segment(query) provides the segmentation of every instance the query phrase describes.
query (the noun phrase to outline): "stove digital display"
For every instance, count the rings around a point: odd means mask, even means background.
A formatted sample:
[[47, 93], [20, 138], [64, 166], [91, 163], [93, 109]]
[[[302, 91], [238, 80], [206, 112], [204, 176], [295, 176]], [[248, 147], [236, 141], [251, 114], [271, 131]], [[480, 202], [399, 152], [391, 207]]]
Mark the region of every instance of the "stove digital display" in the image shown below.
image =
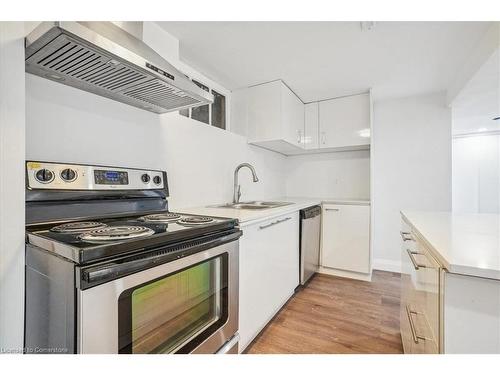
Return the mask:
[[94, 170], [95, 184], [116, 185], [127, 185], [129, 181], [128, 180], [128, 173], [123, 171], [99, 170]]

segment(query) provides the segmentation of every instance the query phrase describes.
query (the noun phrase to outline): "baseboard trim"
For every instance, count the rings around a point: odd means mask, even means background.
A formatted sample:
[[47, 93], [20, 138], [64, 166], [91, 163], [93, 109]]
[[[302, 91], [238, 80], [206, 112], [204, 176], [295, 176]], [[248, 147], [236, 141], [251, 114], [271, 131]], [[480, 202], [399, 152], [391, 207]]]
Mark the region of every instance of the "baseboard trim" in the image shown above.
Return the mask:
[[372, 263], [373, 265], [373, 269], [385, 271], [401, 273], [401, 262], [397, 261], [390, 260], [384, 259], [373, 259]]
[[335, 269], [324, 267], [320, 267], [318, 271], [318, 273], [342, 277], [355, 279], [365, 281], [371, 281], [371, 272], [370, 274], [366, 274], [349, 271]]

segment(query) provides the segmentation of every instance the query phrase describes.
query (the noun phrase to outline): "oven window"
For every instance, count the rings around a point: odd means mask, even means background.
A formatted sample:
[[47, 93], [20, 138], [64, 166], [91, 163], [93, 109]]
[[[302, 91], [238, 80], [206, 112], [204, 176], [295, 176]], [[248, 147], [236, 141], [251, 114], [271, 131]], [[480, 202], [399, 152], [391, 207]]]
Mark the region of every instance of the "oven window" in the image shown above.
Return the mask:
[[122, 293], [119, 299], [119, 353], [188, 353], [218, 329], [226, 322], [228, 310], [227, 261], [227, 253], [182, 270], [128, 290]]

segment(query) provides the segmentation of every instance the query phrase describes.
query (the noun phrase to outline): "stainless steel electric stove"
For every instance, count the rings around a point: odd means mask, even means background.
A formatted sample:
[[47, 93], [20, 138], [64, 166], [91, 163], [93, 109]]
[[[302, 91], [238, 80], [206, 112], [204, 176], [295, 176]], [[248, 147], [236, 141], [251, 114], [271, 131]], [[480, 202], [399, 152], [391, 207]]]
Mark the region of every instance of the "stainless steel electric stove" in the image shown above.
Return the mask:
[[26, 165], [26, 239], [26, 321], [25, 352], [73, 353], [237, 353], [238, 305], [238, 240], [241, 234], [235, 219], [201, 216], [170, 212], [168, 208], [167, 172], [151, 170], [29, 161]]

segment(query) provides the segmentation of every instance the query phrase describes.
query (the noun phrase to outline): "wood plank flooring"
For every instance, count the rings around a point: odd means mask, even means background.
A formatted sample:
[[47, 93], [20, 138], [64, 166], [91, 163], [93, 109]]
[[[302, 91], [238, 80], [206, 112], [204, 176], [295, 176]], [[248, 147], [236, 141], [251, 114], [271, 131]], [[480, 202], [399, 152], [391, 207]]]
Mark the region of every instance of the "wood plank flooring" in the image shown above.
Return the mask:
[[371, 282], [361, 281], [321, 274], [315, 275], [306, 286], [292, 297], [289, 301], [247, 349], [246, 354], [279, 354], [344, 353], [403, 353], [399, 327], [400, 274], [374, 270]]

